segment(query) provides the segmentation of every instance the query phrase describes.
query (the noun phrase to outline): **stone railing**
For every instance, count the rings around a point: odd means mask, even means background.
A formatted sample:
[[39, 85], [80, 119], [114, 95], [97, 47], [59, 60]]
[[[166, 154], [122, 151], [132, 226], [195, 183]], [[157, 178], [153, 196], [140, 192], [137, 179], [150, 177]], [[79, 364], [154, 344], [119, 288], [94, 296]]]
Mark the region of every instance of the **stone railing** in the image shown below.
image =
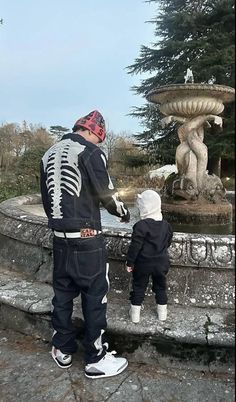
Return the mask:
[[[234, 235], [213, 235], [190, 233], [183, 233], [175, 232], [172, 243], [169, 249], [169, 253], [172, 265], [182, 266], [226, 268], [234, 268], [235, 264], [235, 239]], [[18, 197], [5, 201], [0, 204], [0, 233], [13, 239], [22, 241], [26, 241], [34, 245], [39, 245], [51, 249], [52, 234], [50, 229], [47, 228], [47, 219], [39, 216], [33, 215], [20, 209], [21, 205], [32, 205], [40, 203], [41, 199], [39, 195], [31, 195]], [[125, 259], [131, 236], [131, 230], [124, 231], [113, 228], [104, 228], [103, 231], [106, 241], [109, 257], [115, 259]]]
[[[170, 292], [170, 299], [173, 303], [186, 304], [192, 303], [201, 306], [208, 305], [233, 308], [234, 302], [234, 278], [235, 256], [235, 239], [233, 235], [207, 235], [175, 232], [169, 251], [171, 263], [171, 268], [168, 279]], [[39, 204], [41, 200], [39, 195], [29, 195], [7, 200], [0, 204], [0, 264], [9, 268], [25, 272], [38, 280], [45, 282], [51, 282], [52, 268], [52, 232], [47, 226], [47, 219], [24, 211], [21, 206]], [[124, 268], [124, 264], [131, 236], [131, 230], [124, 231], [113, 228], [103, 228], [111, 270], [110, 271], [111, 277], [117, 288], [127, 287], [127, 279]]]

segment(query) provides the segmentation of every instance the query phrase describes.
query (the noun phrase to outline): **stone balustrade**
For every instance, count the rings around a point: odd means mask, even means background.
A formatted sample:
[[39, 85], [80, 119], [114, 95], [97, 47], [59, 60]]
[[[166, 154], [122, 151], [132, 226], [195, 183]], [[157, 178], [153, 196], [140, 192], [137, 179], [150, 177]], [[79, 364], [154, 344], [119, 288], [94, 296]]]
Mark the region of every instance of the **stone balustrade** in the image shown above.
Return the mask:
[[[170, 302], [185, 305], [207, 306], [227, 308], [233, 308], [234, 304], [235, 239], [233, 235], [214, 235], [183, 233], [175, 232], [169, 252], [171, 263], [171, 267], [168, 277]], [[0, 264], [11, 268], [17, 271], [24, 271], [34, 278], [43, 282], [51, 283], [52, 269], [52, 232], [47, 227], [47, 219], [24, 211], [21, 206], [39, 204], [41, 200], [38, 194], [33, 195], [23, 196], [8, 200], [0, 204]], [[124, 267], [127, 250], [130, 242], [131, 230], [124, 231], [113, 228], [103, 228], [109, 258], [111, 282], [115, 284], [118, 291], [127, 287], [128, 279]]]

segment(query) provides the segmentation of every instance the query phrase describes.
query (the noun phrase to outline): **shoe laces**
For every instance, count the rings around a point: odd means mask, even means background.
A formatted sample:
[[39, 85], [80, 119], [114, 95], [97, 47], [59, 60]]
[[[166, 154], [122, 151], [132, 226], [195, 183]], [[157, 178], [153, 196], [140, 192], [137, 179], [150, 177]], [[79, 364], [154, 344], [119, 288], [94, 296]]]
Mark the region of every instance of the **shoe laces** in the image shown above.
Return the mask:
[[65, 360], [71, 357], [69, 354], [62, 354], [62, 356], [61, 356], [63, 360]]
[[107, 352], [106, 353], [103, 359], [108, 359], [106, 358], [110, 359], [113, 359], [115, 354], [117, 354], [117, 353], [114, 349], [113, 351]]
[[59, 350], [58, 349], [56, 355], [59, 355], [57, 356], [63, 360], [65, 360], [71, 357], [71, 355], [67, 353], [68, 354], [65, 354]]
[[[71, 356], [70, 354], [66, 354], [62, 353], [58, 348], [57, 350], [54, 346], [54, 352], [56, 357], [61, 358], [63, 360], [65, 360], [71, 357]], [[52, 353], [50, 352], [49, 352], [50, 354]]]

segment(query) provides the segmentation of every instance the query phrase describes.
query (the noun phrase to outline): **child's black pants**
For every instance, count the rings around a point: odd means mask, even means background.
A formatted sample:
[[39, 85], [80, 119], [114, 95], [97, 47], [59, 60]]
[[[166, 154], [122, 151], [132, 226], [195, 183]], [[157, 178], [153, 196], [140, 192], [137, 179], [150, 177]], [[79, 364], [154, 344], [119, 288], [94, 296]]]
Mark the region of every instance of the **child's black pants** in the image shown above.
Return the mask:
[[164, 264], [152, 266], [136, 265], [133, 272], [132, 290], [130, 293], [130, 300], [132, 305], [141, 305], [145, 297], [145, 293], [149, 282], [149, 279], [152, 278], [152, 289], [155, 294], [156, 303], [162, 305], [166, 305], [168, 300], [166, 288], [167, 289], [166, 279], [166, 275], [169, 269], [169, 265], [165, 262]]

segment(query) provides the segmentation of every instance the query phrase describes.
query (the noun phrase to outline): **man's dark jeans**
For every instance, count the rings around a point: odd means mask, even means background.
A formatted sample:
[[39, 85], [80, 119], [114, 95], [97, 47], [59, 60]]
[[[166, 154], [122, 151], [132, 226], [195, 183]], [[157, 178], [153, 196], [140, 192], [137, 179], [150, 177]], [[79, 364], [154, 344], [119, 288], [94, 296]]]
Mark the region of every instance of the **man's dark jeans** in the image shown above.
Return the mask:
[[106, 263], [106, 253], [103, 235], [99, 235], [89, 238], [64, 239], [54, 236], [53, 243], [54, 264], [53, 281], [54, 296], [52, 302], [54, 307], [52, 315], [52, 321], [53, 327], [56, 332], [52, 341], [53, 345], [64, 353], [70, 354], [76, 351], [76, 330], [72, 323], [73, 301], [77, 296], [81, 295], [82, 308], [85, 324], [85, 335], [84, 339], [85, 355], [85, 360], [86, 364], [96, 362], [104, 355], [106, 349], [103, 344], [102, 336], [105, 331], [107, 326], [106, 317], [107, 301], [106, 296], [109, 287], [108, 274], [108, 266]]

